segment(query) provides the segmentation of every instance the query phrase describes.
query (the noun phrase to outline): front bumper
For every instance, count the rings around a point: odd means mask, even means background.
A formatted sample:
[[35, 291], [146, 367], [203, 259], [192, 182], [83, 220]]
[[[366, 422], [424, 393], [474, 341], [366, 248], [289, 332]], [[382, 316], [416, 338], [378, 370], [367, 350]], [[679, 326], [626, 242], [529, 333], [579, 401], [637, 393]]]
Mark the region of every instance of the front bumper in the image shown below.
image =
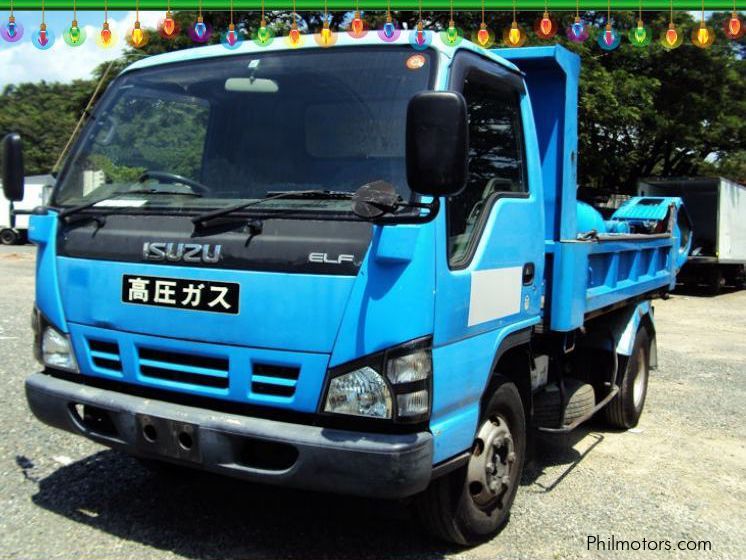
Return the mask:
[[[432, 476], [433, 441], [430, 432], [400, 435], [366, 433], [295, 424], [220, 412], [139, 397], [92, 387], [35, 372], [26, 381], [27, 400], [34, 415], [48, 425], [83, 435], [97, 442], [139, 456], [156, 458], [254, 481], [308, 489], [382, 498], [400, 498], [413, 495], [425, 489]], [[87, 408], [82, 415], [80, 404]]]

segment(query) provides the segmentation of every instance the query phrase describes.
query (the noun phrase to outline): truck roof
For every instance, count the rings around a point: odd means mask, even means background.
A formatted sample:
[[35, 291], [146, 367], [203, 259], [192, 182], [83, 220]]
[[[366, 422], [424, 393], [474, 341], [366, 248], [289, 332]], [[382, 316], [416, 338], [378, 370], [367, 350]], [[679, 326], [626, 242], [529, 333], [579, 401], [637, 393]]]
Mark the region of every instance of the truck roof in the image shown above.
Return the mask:
[[[148, 57], [138, 61], [125, 68], [122, 73], [167, 64], [254, 53], [262, 53], [280, 51], [319, 49], [323, 48], [315, 42], [313, 35], [304, 35], [303, 44], [299, 47], [290, 47], [284, 37], [275, 37], [274, 41], [268, 46], [258, 46], [251, 40], [246, 40], [237, 49], [228, 49], [221, 45], [191, 48]], [[447, 45], [442, 41], [438, 32], [433, 32], [433, 39], [429, 48], [434, 50], [447, 59], [451, 59], [458, 50], [469, 50], [486, 57], [501, 65], [514, 71], [518, 71], [516, 66], [501, 56], [490, 50], [481, 47], [465, 39], [455, 47]], [[337, 35], [337, 42], [330, 49], [343, 47], [390, 46], [409, 46], [408, 32], [403, 31], [398, 39], [390, 43], [380, 40], [376, 31], [370, 31], [365, 37], [357, 39], [350, 37], [345, 31], [339, 31]]]

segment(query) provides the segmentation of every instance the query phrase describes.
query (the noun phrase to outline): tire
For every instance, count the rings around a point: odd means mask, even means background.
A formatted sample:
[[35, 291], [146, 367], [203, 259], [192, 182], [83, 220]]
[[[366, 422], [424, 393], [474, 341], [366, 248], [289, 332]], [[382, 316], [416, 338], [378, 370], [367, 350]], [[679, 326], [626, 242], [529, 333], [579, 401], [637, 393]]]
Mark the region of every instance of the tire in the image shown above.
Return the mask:
[[461, 545], [474, 545], [488, 540], [500, 532], [508, 520], [510, 510], [520, 483], [526, 450], [526, 427], [524, 410], [519, 392], [514, 384], [501, 377], [500, 383], [495, 389], [483, 413], [468, 464], [431, 482], [430, 486], [414, 500], [414, 513], [421, 525], [431, 534], [446, 541]]
[[605, 420], [611, 427], [628, 429], [636, 426], [643, 411], [647, 392], [650, 368], [650, 338], [645, 327], [640, 327], [637, 332], [632, 352], [626, 362], [618, 393], [603, 410]]
[[708, 276], [708, 281], [707, 290], [709, 294], [715, 296], [720, 294], [722, 290], [725, 285], [725, 280], [722, 269], [718, 266], [714, 266], [709, 275]]
[[19, 234], [15, 230], [8, 228], [6, 228], [0, 231], [0, 243], [4, 245], [15, 245], [19, 242], [20, 238]]
[[[564, 421], [565, 425], [570, 425], [578, 419], [590, 413], [594, 407], [596, 402], [593, 386], [576, 379], [568, 377], [564, 380], [567, 402]], [[534, 397], [533, 412], [533, 425], [551, 428], [559, 428], [560, 416], [562, 412], [559, 391], [550, 392], [545, 390]]]

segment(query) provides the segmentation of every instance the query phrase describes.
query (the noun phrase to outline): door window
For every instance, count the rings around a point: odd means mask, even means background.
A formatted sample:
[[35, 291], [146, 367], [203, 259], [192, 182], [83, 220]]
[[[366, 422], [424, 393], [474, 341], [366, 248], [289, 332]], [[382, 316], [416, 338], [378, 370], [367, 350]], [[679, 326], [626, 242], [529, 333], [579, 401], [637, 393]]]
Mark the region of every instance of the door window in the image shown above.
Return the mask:
[[478, 225], [491, 196], [498, 193], [527, 193], [520, 109], [520, 97], [518, 92], [508, 84], [475, 72], [467, 75], [464, 85], [463, 93], [467, 103], [469, 123], [469, 173], [466, 187], [459, 195], [449, 198], [447, 209], [449, 264], [456, 265], [466, 260], [472, 240], [478, 235]]

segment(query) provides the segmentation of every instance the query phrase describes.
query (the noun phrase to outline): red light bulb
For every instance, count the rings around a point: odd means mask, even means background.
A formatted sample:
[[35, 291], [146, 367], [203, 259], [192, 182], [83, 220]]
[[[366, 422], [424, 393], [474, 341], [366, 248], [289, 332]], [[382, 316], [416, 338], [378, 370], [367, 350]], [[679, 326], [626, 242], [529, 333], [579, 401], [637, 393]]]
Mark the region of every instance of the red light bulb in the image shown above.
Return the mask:
[[738, 37], [741, 31], [741, 27], [742, 25], [740, 20], [737, 16], [735, 12], [733, 12], [731, 17], [728, 23], [728, 27], [730, 34], [734, 37]]
[[552, 31], [553, 24], [551, 19], [549, 18], [549, 14], [545, 11], [542, 18], [540, 22], [540, 29], [543, 34], [549, 36]]
[[351, 24], [352, 30], [354, 34], [358, 35], [362, 33], [364, 29], [364, 23], [360, 15], [360, 11], [355, 11], [353, 20]]
[[297, 45], [299, 43], [300, 39], [300, 33], [298, 29], [297, 28], [297, 24], [293, 23], [290, 30], [289, 35], [291, 41], [293, 45]]
[[176, 27], [175, 22], [170, 11], [167, 11], [166, 17], [163, 21], [162, 29], [166, 36], [170, 36], [174, 34]]
[[48, 42], [47, 27], [45, 23], [41, 23], [40, 26], [38, 38], [39, 44], [42, 46], [46, 46]]
[[108, 22], [104, 22], [100, 35], [102, 41], [106, 46], [111, 42], [112, 34], [110, 30]]

